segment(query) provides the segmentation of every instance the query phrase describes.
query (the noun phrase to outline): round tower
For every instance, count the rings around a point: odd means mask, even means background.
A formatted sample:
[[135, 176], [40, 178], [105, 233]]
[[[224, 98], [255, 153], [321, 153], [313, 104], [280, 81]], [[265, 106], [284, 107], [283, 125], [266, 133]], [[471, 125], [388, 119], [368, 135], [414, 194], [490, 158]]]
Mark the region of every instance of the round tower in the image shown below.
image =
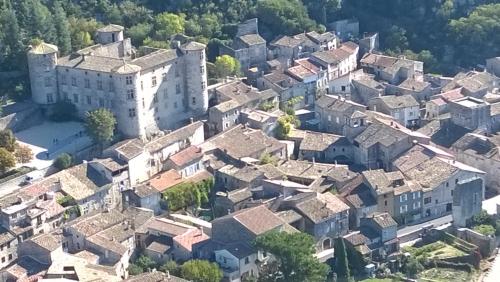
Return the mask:
[[39, 45], [33, 47], [29, 50], [27, 55], [31, 88], [32, 95], [32, 99], [36, 104], [46, 105], [56, 103], [58, 95], [57, 78], [57, 69], [56, 71], [58, 56], [58, 47], [54, 45], [41, 42]]
[[116, 117], [117, 121], [117, 129], [128, 137], [140, 137], [145, 136], [145, 129], [143, 125], [143, 108], [141, 95], [142, 95], [140, 84], [140, 75], [141, 67], [136, 65], [127, 63], [124, 61], [123, 65], [118, 67], [113, 70], [114, 100], [114, 104], [112, 110]]
[[110, 24], [97, 30], [97, 43], [105, 45], [108, 44], [116, 42], [123, 41], [124, 37], [123, 35], [124, 27], [119, 25]]
[[205, 113], [208, 109], [207, 73], [206, 69], [205, 50], [206, 46], [203, 44], [195, 42], [190, 42], [183, 45], [180, 48], [184, 56], [185, 68], [185, 76], [186, 94], [188, 101], [188, 107], [193, 111], [200, 114]]

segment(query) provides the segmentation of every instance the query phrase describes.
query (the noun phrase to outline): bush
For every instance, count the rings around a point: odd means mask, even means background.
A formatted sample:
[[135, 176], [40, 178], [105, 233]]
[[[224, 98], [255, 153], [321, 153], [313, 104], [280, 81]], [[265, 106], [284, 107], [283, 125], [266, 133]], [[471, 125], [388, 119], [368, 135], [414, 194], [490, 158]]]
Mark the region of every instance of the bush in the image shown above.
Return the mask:
[[182, 183], [168, 189], [162, 194], [167, 201], [168, 205], [168, 209], [171, 211], [175, 211], [186, 208], [191, 206], [195, 206], [197, 208], [201, 207], [201, 205], [209, 202], [210, 192], [212, 190], [214, 183], [213, 179], [209, 179], [196, 183]]
[[71, 156], [69, 154], [65, 153], [59, 155], [54, 161], [53, 165], [57, 168], [61, 170], [68, 168], [71, 166], [73, 161]]
[[57, 203], [64, 207], [73, 206], [75, 206], [77, 204], [74, 198], [68, 195], [57, 199]]
[[482, 224], [484, 225], [479, 225], [474, 227], [473, 230], [486, 236], [490, 236], [494, 235], [496, 231], [495, 229], [496, 228], [491, 225], [490, 225]]
[[51, 120], [57, 122], [64, 122], [74, 120], [76, 117], [77, 110], [75, 105], [69, 101], [67, 100], [63, 100], [65, 101], [60, 101], [55, 104], [53, 108], [53, 111], [50, 117]]
[[131, 263], [128, 268], [129, 274], [132, 275], [137, 275], [143, 273], [143, 272], [142, 268], [135, 264]]

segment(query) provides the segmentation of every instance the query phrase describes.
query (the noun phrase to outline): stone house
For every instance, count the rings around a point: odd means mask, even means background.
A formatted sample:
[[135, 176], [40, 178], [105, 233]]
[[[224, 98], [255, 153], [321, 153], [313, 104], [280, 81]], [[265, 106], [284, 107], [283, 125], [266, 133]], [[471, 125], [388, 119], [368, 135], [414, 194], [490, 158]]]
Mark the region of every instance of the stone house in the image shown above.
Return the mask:
[[393, 85], [397, 85], [408, 78], [418, 81], [423, 81], [423, 62], [415, 61], [402, 58], [398, 58], [372, 53], [366, 53], [360, 60], [361, 67], [368, 73], [375, 74], [377, 79], [386, 81]]
[[196, 246], [196, 257], [204, 259], [215, 259], [216, 263], [221, 267], [224, 275], [224, 279], [235, 282], [251, 276], [258, 277], [259, 269], [260, 264], [268, 260], [268, 254], [257, 251], [252, 244], [256, 237], [270, 231], [287, 232], [297, 232], [294, 228], [288, 225], [264, 205], [260, 205], [255, 207], [244, 209], [216, 219], [212, 221], [212, 236], [210, 240]]
[[215, 199], [215, 208], [220, 210], [222, 212], [232, 213], [242, 209], [250, 207], [252, 200], [252, 191], [248, 188], [241, 188], [232, 191], [224, 192], [218, 192]]
[[165, 163], [170, 156], [190, 146], [197, 146], [205, 141], [203, 121], [191, 123], [176, 130], [162, 134], [151, 140], [146, 142], [139, 139], [129, 139], [119, 142], [104, 150], [103, 155], [112, 159], [119, 163], [126, 163], [128, 168], [128, 183], [132, 186], [147, 180], [152, 176], [164, 170], [165, 170]]
[[133, 207], [138, 207], [152, 210], [156, 216], [162, 212], [162, 208], [160, 204], [162, 197], [160, 191], [151, 186], [147, 184], [141, 184], [129, 189], [122, 191], [123, 200], [122, 200], [124, 208]]
[[409, 149], [413, 146], [413, 136], [404, 131], [400, 130], [403, 126], [396, 123], [391, 120], [389, 124], [378, 122], [373, 123], [367, 126], [365, 130], [355, 137], [353, 141], [354, 149], [354, 162], [360, 164], [368, 168], [388, 168], [393, 160], [399, 155]]
[[50, 266], [53, 261], [57, 260], [57, 257], [63, 255], [63, 250], [62, 245], [60, 240], [51, 234], [40, 234], [29, 239], [19, 244], [18, 251], [19, 257], [23, 257], [28, 256], [45, 265]]
[[259, 35], [258, 28], [258, 22], [257, 17], [253, 19], [250, 19], [238, 26], [238, 30], [236, 36], [233, 41], [231, 46], [222, 45], [220, 49], [220, 55], [229, 55], [239, 61], [242, 70], [245, 74], [251, 67], [261, 67], [266, 62], [267, 56], [267, 52], [266, 41]]
[[452, 210], [453, 222], [455, 226], [465, 227], [470, 219], [475, 215], [479, 214], [482, 209], [482, 199], [481, 195], [483, 192], [483, 180], [480, 178], [476, 178], [475, 180], [469, 181], [458, 182], [455, 188], [453, 198], [453, 205]]
[[279, 112], [268, 112], [260, 110], [250, 109], [245, 109], [241, 111], [241, 120], [242, 124], [247, 124], [250, 128], [262, 130], [265, 134], [269, 136], [273, 136], [275, 132], [277, 125], [277, 121], [279, 117]]
[[348, 133], [359, 131], [356, 128], [363, 128], [366, 124], [366, 116], [364, 113], [367, 107], [365, 106], [335, 95], [324, 95], [318, 99], [315, 104], [316, 119], [318, 120], [320, 130], [325, 132], [347, 136]]
[[329, 32], [319, 34], [315, 31], [311, 32], [298, 34], [294, 36], [283, 36], [278, 38], [270, 43], [269, 49], [272, 57], [280, 61], [282, 65], [288, 67], [295, 60], [308, 57], [312, 53], [319, 51], [332, 50], [338, 48], [338, 41], [335, 35]]
[[368, 186], [363, 183], [363, 177], [360, 175], [351, 181], [348, 187], [353, 189], [346, 189], [341, 192], [340, 196], [346, 204], [350, 207], [349, 214], [349, 230], [355, 230], [359, 229], [360, 223], [360, 219], [369, 215], [377, 211], [377, 202], [375, 197], [371, 193]]
[[349, 226], [348, 217], [349, 219], [349, 207], [336, 196], [330, 193], [319, 194], [314, 192], [308, 193], [301, 193], [284, 199], [280, 206], [280, 210], [293, 209], [303, 217], [305, 221], [305, 229], [300, 231], [306, 232], [315, 238], [317, 250], [324, 251], [332, 248], [334, 239], [340, 236], [347, 234]]
[[[396, 221], [392, 218], [390, 214], [386, 213], [375, 213], [370, 216], [361, 220], [361, 224], [362, 228], [369, 228], [373, 230], [377, 233], [380, 238], [380, 246], [387, 255], [395, 251], [399, 251], [399, 243], [397, 237], [397, 225]], [[373, 250], [375, 246], [371, 245]], [[378, 251], [380, 252], [380, 248]]]
[[140, 54], [132, 47], [130, 39], [123, 36], [124, 28], [116, 25], [108, 25], [97, 30], [97, 45], [91, 46], [64, 57], [59, 57], [57, 47], [46, 43], [35, 46], [28, 51], [28, 62], [34, 102], [47, 108], [59, 101], [70, 101], [76, 106], [79, 115], [83, 117], [85, 112], [99, 108], [107, 108], [113, 112], [117, 120], [117, 129], [126, 136], [143, 138], [153, 136], [163, 130], [169, 130], [177, 128], [191, 117], [204, 115], [208, 109], [207, 75], [205, 57], [205, 45], [194, 42], [179, 44], [173, 49], [144, 48], [144, 54]]
[[18, 241], [16, 237], [7, 229], [3, 227], [0, 227], [0, 268], [2, 269], [11, 264], [15, 260], [17, 259], [17, 251]]
[[489, 130], [491, 126], [491, 108], [490, 104], [482, 100], [471, 97], [465, 97], [460, 99], [454, 100], [449, 102], [449, 109], [451, 116], [451, 120], [454, 124], [470, 130], [483, 129]]
[[452, 90], [442, 93], [431, 96], [430, 101], [426, 102], [425, 111], [425, 118], [430, 120], [438, 117], [441, 115], [449, 112], [449, 107], [448, 102], [459, 99], [465, 97], [461, 93], [461, 88], [457, 88]]
[[451, 82], [450, 82], [442, 88], [442, 92], [446, 92], [456, 88], [462, 88], [462, 95], [473, 97], [478, 99], [482, 99], [487, 93], [492, 91], [499, 86], [500, 79], [494, 75], [487, 72], [470, 71], [466, 73], [461, 72], [456, 75]]
[[391, 116], [398, 122], [403, 125], [407, 127], [413, 127], [419, 124], [420, 116], [420, 108], [418, 103], [413, 96], [409, 95], [397, 96], [389, 95], [376, 98], [369, 101], [369, 109], [383, 113]]
[[383, 96], [385, 93], [386, 85], [374, 79], [373, 76], [368, 75], [364, 75], [352, 80], [353, 90], [352, 96], [353, 100], [359, 103], [367, 106], [369, 101], [375, 98]]
[[397, 96], [409, 95], [413, 96], [419, 103], [424, 101], [428, 101], [433, 93], [433, 90], [430, 82], [419, 80], [412, 78], [408, 78], [403, 81], [397, 85], [387, 84], [386, 87], [386, 94], [391, 95], [399, 95]]
[[271, 89], [260, 91], [252, 87], [245, 84], [241, 81], [232, 81], [213, 87], [213, 97], [211, 100], [215, 105], [209, 109], [208, 123], [210, 136], [220, 133], [238, 124], [241, 124], [241, 111], [247, 109], [257, 109], [261, 104], [266, 103], [277, 105], [277, 93]]
[[330, 50], [322, 51], [318, 51], [311, 54], [310, 60], [320, 65], [324, 69], [326, 70], [327, 76], [327, 80], [331, 81], [347, 74], [357, 69], [357, 58], [359, 50], [359, 46], [352, 42], [344, 42], [339, 48]]
[[498, 77], [500, 77], [500, 57], [494, 57], [486, 60], [486, 71]]
[[484, 191], [484, 172], [455, 160], [449, 157], [431, 153], [427, 150], [417, 147], [402, 155], [394, 161], [393, 165], [407, 177], [419, 183], [422, 188], [422, 217], [438, 217], [452, 212], [453, 198], [453, 194], [456, 186], [460, 183], [468, 182], [477, 179], [483, 179], [482, 186], [482, 191]]
[[195, 146], [191, 146], [171, 156], [167, 161], [165, 166], [169, 169], [173, 169], [177, 171], [183, 178], [187, 178], [195, 174], [204, 169], [202, 161], [203, 154], [200, 148]]
[[418, 183], [407, 178], [400, 172], [385, 172], [380, 169], [376, 170], [371, 170], [362, 172], [363, 178], [363, 183], [368, 187], [371, 194], [377, 201], [378, 212], [388, 212], [392, 217], [400, 219], [400, 224], [405, 224], [420, 218], [422, 211], [422, 193], [420, 192], [421, 188]]
[[496, 174], [500, 169], [500, 139], [498, 135], [486, 136], [480, 134], [468, 133], [465, 135], [452, 145], [451, 149], [456, 156], [457, 161], [463, 162], [468, 165], [479, 169], [485, 172], [485, 186], [496, 191], [500, 191], [500, 182]]
[[299, 158], [310, 161], [316, 161], [326, 163], [340, 162], [341, 163], [349, 163], [353, 157], [352, 146], [348, 140], [343, 136], [317, 132], [306, 131], [305, 135], [300, 144], [299, 151]]

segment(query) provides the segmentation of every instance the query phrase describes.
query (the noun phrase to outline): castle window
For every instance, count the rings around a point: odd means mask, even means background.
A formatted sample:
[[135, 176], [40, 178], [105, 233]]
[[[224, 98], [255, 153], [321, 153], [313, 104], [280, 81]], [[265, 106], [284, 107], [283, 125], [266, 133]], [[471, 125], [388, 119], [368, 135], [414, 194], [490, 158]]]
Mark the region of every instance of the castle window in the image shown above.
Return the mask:
[[102, 80], [98, 80], [97, 83], [97, 88], [98, 90], [102, 90], [103, 88]]
[[204, 90], [205, 90], [206, 86], [206, 82], [204, 81], [202, 81], [201, 84], [201, 89]]
[[167, 80], [167, 73], [163, 73], [162, 76], [162, 80], [165, 81]]
[[92, 104], [91, 97], [92, 96], [86, 96], [88, 106], [89, 105], [91, 105]]
[[129, 117], [135, 117], [136, 115], [136, 109], [134, 108], [130, 108], [129, 111]]
[[175, 76], [178, 77], [180, 76], [178, 68], [179, 67], [175, 67]]
[[200, 55], [200, 60], [204, 60], [204, 52], [201, 52]]
[[152, 79], [152, 87], [155, 87], [157, 84], [156, 76], [153, 76]]
[[45, 80], [45, 86], [48, 87], [52, 86], [52, 82], [50, 77], [46, 77]]
[[176, 84], [176, 93], [179, 94], [181, 93], [181, 89], [180, 84]]
[[53, 102], [53, 97], [52, 93], [48, 93], [47, 96], [47, 103], [53, 103], [54, 101]]
[[203, 74], [204, 74], [205, 70], [205, 66], [203, 65], [201, 65], [200, 68], [200, 73]]
[[99, 107], [104, 107], [104, 99], [100, 98], [99, 99]]
[[132, 76], [126, 76], [126, 85], [131, 85], [132, 83]]
[[134, 99], [135, 96], [134, 89], [128, 89], [127, 92], [127, 99], [130, 100]]
[[62, 85], [66, 85], [67, 83], [66, 79], [66, 75], [61, 75], [61, 83]]
[[114, 92], [114, 86], [113, 81], [110, 81], [109, 84], [109, 90], [110, 92]]
[[86, 88], [90, 88], [90, 80], [87, 78], [85, 78], [84, 81], [84, 87]]
[[79, 98], [77, 94], [73, 94], [73, 103], [77, 104], [79, 102]]
[[195, 105], [196, 103], [196, 97], [192, 97], [192, 104]]
[[158, 95], [156, 92], [154, 95], [153, 101], [154, 103], [158, 103]]

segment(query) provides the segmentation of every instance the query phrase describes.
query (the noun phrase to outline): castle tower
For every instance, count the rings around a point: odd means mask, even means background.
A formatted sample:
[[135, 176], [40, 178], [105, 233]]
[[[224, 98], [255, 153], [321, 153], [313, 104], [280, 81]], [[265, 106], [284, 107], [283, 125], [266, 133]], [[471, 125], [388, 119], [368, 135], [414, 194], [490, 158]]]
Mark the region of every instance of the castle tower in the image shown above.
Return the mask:
[[124, 27], [119, 25], [110, 24], [97, 30], [97, 42], [95, 43], [103, 44], [103, 45], [116, 42], [122, 41], [124, 40], [123, 31], [124, 31]]
[[27, 58], [28, 60], [29, 72], [32, 95], [32, 99], [36, 104], [46, 105], [56, 103], [58, 99], [58, 94], [57, 71], [56, 69], [58, 57], [58, 46], [53, 45], [42, 42], [38, 45], [31, 48], [28, 52]]
[[142, 94], [140, 87], [140, 75], [141, 67], [124, 62], [123, 65], [113, 70], [114, 75], [113, 76], [115, 99], [113, 110], [117, 120], [117, 129], [128, 137], [145, 136], [145, 131], [143, 119], [143, 111], [142, 98], [138, 96]]
[[179, 47], [184, 55], [185, 71], [185, 84], [187, 104], [189, 109], [199, 114], [205, 113], [208, 109], [207, 73], [206, 69], [205, 50], [206, 46], [203, 44], [195, 42], [190, 42]]

